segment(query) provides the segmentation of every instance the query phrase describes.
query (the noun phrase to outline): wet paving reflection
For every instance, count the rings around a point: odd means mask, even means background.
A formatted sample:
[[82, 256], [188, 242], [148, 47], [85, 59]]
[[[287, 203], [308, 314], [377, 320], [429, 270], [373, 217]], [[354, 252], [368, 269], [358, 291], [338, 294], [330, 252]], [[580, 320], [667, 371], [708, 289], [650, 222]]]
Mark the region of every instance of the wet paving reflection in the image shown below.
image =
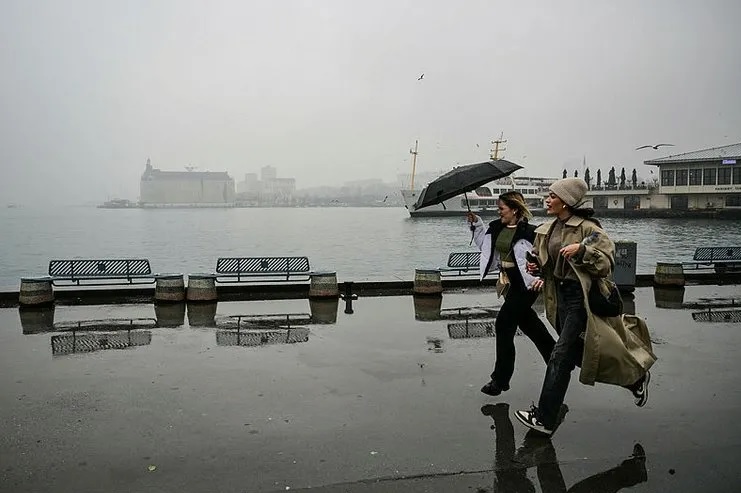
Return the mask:
[[79, 353], [87, 353], [104, 350], [119, 349], [149, 345], [152, 340], [152, 334], [150, 329], [156, 327], [157, 323], [155, 319], [143, 318], [133, 318], [129, 319], [106, 319], [71, 322], [60, 322], [53, 325], [54, 332], [67, 332], [67, 333], [51, 336], [51, 347], [53, 356]]
[[697, 322], [722, 323], [741, 323], [741, 309], [731, 310], [719, 310], [711, 308], [707, 308], [706, 310], [692, 313], [692, 318]]
[[577, 493], [598, 492], [603, 493], [616, 492], [624, 488], [629, 488], [648, 480], [645, 451], [639, 443], [635, 443], [631, 456], [614, 467], [581, 480], [567, 488], [551, 438], [531, 430], [525, 435], [522, 445], [515, 449], [514, 429], [510, 416], [509, 404], [504, 403], [482, 406], [481, 413], [491, 417], [494, 423], [491, 427], [495, 434], [494, 491], [521, 492], [531, 492], [536, 491], [533, 481], [527, 474], [528, 469], [535, 467], [540, 488], [544, 493], [569, 492]]
[[255, 346], [304, 342], [309, 340], [309, 327], [301, 327], [313, 323], [313, 315], [302, 313], [286, 313], [284, 314], [245, 315], [236, 315], [220, 317], [216, 320], [217, 331], [215, 335], [218, 346]]

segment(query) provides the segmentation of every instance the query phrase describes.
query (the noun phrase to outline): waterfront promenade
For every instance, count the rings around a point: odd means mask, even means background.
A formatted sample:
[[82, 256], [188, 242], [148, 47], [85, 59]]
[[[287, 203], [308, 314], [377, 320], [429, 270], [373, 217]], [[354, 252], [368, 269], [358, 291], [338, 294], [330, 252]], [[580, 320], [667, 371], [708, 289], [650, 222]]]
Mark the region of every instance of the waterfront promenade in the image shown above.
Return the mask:
[[[496, 299], [492, 292], [470, 289], [445, 292], [441, 304], [407, 297], [360, 297], [346, 314], [345, 303], [312, 305], [307, 299], [229, 302], [164, 311], [151, 305], [58, 306], [45, 316], [32, 317], [12, 307], [0, 311], [0, 491], [153, 492], [270, 492], [274, 491], [383, 492], [515, 491], [530, 484], [538, 491], [628, 491], [665, 492], [738, 491], [741, 481], [737, 463], [741, 455], [741, 397], [736, 370], [741, 334], [734, 318], [707, 323], [692, 315], [703, 311], [704, 299], [741, 298], [740, 286], [703, 286], [653, 296], [653, 288], [638, 288], [626, 305], [647, 319], [659, 360], [652, 371], [651, 398], [646, 408], [636, 408], [628, 391], [606, 386], [586, 387], [572, 379], [565, 422], [551, 441], [535, 439], [507, 415], [537, 399], [544, 368], [530, 342], [520, 336], [516, 339], [518, 358], [512, 389], [496, 399], [485, 396], [477, 390], [486, 380], [493, 361], [494, 341], [486, 330], [496, 315]], [[295, 342], [286, 345], [268, 330], [245, 347], [218, 333], [228, 315], [315, 314], [315, 321], [286, 338]], [[154, 326], [137, 329], [132, 347], [117, 350], [113, 336], [84, 348], [85, 331], [70, 331], [71, 322], [105, 319], [151, 319]], [[71, 334], [82, 349], [69, 351]], [[682, 302], [698, 302], [682, 310]]]

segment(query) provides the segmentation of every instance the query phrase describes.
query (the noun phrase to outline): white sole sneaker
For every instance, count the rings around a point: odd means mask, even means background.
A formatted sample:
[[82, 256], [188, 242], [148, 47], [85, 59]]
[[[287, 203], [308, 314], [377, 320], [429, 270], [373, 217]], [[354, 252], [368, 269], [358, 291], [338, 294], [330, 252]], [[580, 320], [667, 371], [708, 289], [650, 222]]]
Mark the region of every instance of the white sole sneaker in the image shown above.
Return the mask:
[[646, 373], [639, 392], [634, 393], [634, 402], [636, 406], [641, 407], [645, 406], [648, 401], [649, 395], [649, 391], [648, 387], [650, 380], [651, 375], [648, 370]]
[[525, 426], [544, 435], [549, 436], [553, 434], [553, 430], [546, 429], [543, 424], [539, 422], [535, 416], [535, 412], [531, 410], [517, 410], [514, 414], [517, 420], [521, 422]]

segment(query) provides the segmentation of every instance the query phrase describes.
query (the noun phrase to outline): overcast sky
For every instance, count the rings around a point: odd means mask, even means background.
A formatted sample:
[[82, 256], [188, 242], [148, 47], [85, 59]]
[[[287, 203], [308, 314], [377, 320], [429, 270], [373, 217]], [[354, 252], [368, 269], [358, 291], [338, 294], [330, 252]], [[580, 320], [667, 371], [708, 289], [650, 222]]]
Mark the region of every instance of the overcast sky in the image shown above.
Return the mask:
[[103, 200], [112, 196], [136, 199], [146, 158], [161, 169], [180, 170], [191, 163], [202, 170], [228, 171], [238, 180], [270, 163], [281, 177], [296, 177], [298, 189], [372, 177], [391, 182], [410, 169], [409, 148], [420, 140], [419, 171], [431, 171], [485, 159], [490, 140], [502, 131], [509, 141], [506, 158], [524, 165], [528, 174], [559, 176], [562, 169], [580, 167], [584, 155], [590, 168], [616, 166], [646, 170], [641, 161], [667, 153], [653, 150], [634, 151], [639, 144], [675, 143], [672, 154], [741, 141], [741, 28], [741, 1], [608, 1], [382, 0], [251, 1], [141, 0], [0, 0], [0, 195], [5, 202]]

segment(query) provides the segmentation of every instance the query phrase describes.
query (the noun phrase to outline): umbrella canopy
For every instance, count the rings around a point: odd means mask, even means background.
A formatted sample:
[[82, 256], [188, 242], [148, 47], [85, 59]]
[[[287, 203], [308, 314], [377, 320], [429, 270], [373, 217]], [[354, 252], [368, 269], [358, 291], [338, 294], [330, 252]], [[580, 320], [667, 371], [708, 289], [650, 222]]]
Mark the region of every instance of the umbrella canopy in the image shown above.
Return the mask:
[[506, 160], [500, 159], [461, 166], [457, 167], [429, 183], [421, 192], [414, 206], [415, 210], [432, 205], [437, 204], [461, 194], [472, 190], [494, 180], [505, 177], [523, 167]]

